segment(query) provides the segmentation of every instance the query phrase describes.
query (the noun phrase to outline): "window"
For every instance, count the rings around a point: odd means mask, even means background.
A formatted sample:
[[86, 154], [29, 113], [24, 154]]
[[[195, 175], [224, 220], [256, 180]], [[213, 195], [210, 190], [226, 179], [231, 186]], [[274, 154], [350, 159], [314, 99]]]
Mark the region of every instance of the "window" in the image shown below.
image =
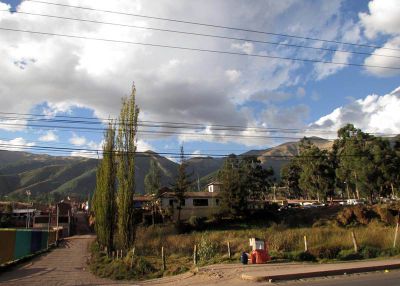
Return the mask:
[[181, 206], [185, 206], [185, 199], [182, 199], [181, 202], [180, 206], [181, 204]]
[[216, 199], [216, 205], [219, 206], [219, 201], [220, 203], [219, 199]]
[[170, 199], [169, 202], [169, 206], [173, 206], [173, 204], [174, 200], [172, 199]]
[[193, 199], [193, 206], [208, 206], [208, 199]]

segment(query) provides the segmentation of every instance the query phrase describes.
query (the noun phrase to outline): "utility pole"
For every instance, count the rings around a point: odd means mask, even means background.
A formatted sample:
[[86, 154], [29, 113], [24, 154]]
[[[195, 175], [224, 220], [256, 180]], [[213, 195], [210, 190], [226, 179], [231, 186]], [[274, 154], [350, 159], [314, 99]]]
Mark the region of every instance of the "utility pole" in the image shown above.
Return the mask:
[[59, 234], [59, 207], [57, 202], [56, 207], [56, 244], [58, 244]]

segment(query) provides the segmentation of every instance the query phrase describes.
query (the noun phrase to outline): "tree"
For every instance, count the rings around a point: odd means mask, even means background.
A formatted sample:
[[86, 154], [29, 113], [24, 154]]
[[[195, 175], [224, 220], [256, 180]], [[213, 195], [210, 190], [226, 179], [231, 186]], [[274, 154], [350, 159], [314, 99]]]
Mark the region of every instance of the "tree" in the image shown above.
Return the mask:
[[156, 195], [159, 190], [161, 185], [160, 181], [161, 177], [161, 170], [156, 161], [152, 159], [150, 161], [150, 166], [149, 171], [145, 177], [144, 182], [145, 191], [147, 194]]
[[[145, 177], [144, 181], [145, 191], [147, 194], [152, 195], [156, 195], [160, 189], [161, 184], [160, 183], [161, 174], [161, 170], [156, 161], [152, 159], [151, 161], [150, 159], [150, 166], [149, 171]], [[154, 197], [151, 202], [152, 218], [152, 223], [154, 226], [155, 222], [155, 211], [156, 203], [154, 199]]]
[[334, 188], [334, 168], [326, 150], [321, 150], [307, 139], [303, 139], [300, 143], [300, 153], [298, 157], [298, 161], [301, 168], [299, 183], [300, 188], [309, 196], [320, 200], [321, 196], [325, 199], [332, 197]]
[[118, 225], [118, 235], [120, 246], [125, 249], [131, 248], [135, 240], [136, 223], [134, 220], [134, 211], [133, 196], [135, 192], [135, 160], [136, 146], [137, 124], [139, 109], [136, 104], [135, 100], [136, 92], [135, 86], [133, 86], [131, 94], [128, 98], [123, 99], [119, 119], [117, 141], [116, 139], [116, 144], [118, 155], [118, 166], [117, 170], [118, 186], [117, 198], [118, 214], [117, 227]]
[[115, 219], [116, 218], [115, 213], [116, 208], [115, 195], [116, 191], [115, 178], [116, 173], [115, 154], [115, 124], [110, 123], [104, 135], [103, 154], [103, 159], [101, 160], [97, 169], [96, 182], [96, 187], [93, 199], [93, 209], [96, 217], [95, 228], [98, 242], [102, 245], [107, 247], [108, 254], [110, 254], [114, 247]]
[[222, 185], [220, 191], [221, 197], [220, 210], [221, 214], [233, 217], [241, 216], [244, 215], [247, 209], [247, 202], [249, 191], [246, 187], [247, 178], [246, 177], [246, 172], [242, 165], [237, 156], [232, 154], [228, 156], [218, 174], [218, 178]]
[[257, 157], [249, 156], [251, 157], [245, 157], [241, 160], [240, 165], [241, 181], [240, 183], [243, 185], [243, 188], [247, 189], [248, 194], [248, 198], [252, 200], [266, 200], [266, 195], [269, 190], [272, 183], [271, 178], [274, 172], [272, 168], [264, 169], [261, 164]]
[[180, 164], [178, 168], [178, 173], [173, 188], [175, 196], [178, 202], [177, 211], [178, 209], [177, 223], [179, 224], [181, 221], [181, 210], [183, 205], [185, 201], [185, 194], [188, 190], [191, 184], [191, 182], [188, 175], [187, 176], [186, 169], [187, 165], [185, 161], [184, 155], [184, 151], [183, 146], [181, 146], [180, 151]]
[[298, 163], [295, 157], [290, 162], [281, 169], [281, 177], [282, 181], [287, 189], [287, 193], [289, 198], [299, 198], [303, 196], [303, 194], [300, 188], [299, 184], [301, 168]]

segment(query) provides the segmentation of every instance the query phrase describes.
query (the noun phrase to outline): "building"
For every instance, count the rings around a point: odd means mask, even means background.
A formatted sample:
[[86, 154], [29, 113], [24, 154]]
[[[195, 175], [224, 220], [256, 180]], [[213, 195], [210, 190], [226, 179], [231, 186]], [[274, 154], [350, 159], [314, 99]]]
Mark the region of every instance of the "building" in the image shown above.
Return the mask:
[[[212, 191], [214, 192], [186, 192], [184, 201], [182, 201], [181, 211], [180, 218], [183, 220], [188, 220], [191, 216], [202, 217], [210, 217], [215, 214], [219, 212], [220, 200], [220, 196], [218, 192]], [[179, 211], [178, 209], [179, 205], [179, 201], [176, 197], [174, 192], [169, 191], [161, 194], [159, 198], [160, 202], [160, 207], [162, 211], [163, 216], [169, 216], [171, 219], [176, 220], [178, 216]]]
[[221, 190], [222, 183], [221, 183], [217, 181], [214, 181], [210, 183], [207, 186], [208, 192], [217, 192]]

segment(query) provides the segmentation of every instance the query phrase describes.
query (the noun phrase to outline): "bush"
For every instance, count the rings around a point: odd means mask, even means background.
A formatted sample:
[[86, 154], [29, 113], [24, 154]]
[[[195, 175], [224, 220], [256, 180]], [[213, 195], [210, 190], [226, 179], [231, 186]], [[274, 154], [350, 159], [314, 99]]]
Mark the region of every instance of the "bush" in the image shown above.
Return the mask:
[[336, 259], [338, 255], [341, 250], [341, 248], [336, 246], [331, 246], [333, 247], [320, 247], [311, 249], [310, 252], [312, 254], [316, 257], [320, 259]]
[[338, 257], [339, 259], [344, 261], [353, 260], [358, 260], [364, 258], [358, 253], [356, 253], [352, 250], [341, 250], [338, 255]]
[[316, 261], [316, 257], [314, 255], [307, 251], [306, 252], [300, 251], [292, 251], [294, 252], [289, 252], [284, 254], [284, 258], [294, 261]]
[[378, 205], [374, 207], [374, 210], [380, 218], [381, 221], [389, 225], [393, 225], [396, 223], [396, 219], [386, 205]]
[[380, 249], [375, 247], [365, 246], [360, 249], [360, 255], [364, 258], [366, 259], [371, 258], [375, 258], [379, 256], [381, 251]]
[[198, 254], [200, 261], [206, 261], [214, 257], [216, 254], [218, 250], [218, 245], [209, 238], [207, 237], [207, 233], [203, 234], [200, 240], [198, 247]]
[[200, 217], [195, 216], [191, 216], [188, 222], [191, 227], [196, 230], [200, 230], [203, 229], [204, 225], [205, 219]]

